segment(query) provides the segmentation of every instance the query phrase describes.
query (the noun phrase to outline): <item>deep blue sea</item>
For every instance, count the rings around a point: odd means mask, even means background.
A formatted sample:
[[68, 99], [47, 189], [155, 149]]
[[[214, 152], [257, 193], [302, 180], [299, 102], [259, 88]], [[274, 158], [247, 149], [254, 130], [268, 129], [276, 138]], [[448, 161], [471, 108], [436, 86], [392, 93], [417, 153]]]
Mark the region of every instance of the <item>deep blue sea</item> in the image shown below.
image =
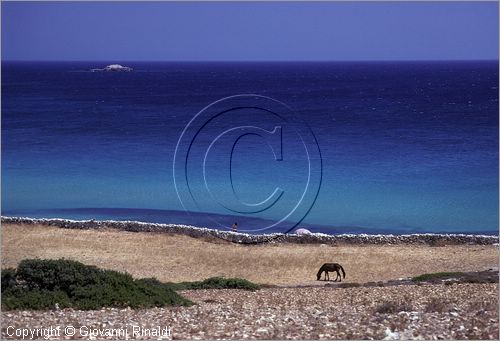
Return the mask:
[[[289, 206], [299, 199], [309, 176], [322, 181], [317, 196], [304, 199], [312, 208], [298, 225], [320, 232], [408, 233], [433, 232], [498, 233], [498, 153], [499, 141], [498, 62], [432, 62], [336, 63], [122, 63], [133, 68], [134, 72], [88, 72], [93, 68], [101, 68], [110, 63], [4, 63], [2, 69], [2, 215], [83, 219], [106, 219], [195, 224], [199, 226], [222, 228], [237, 220], [241, 230], [256, 230], [285, 216]], [[264, 116], [260, 107], [245, 106], [210, 121], [194, 140], [188, 173], [192, 194], [196, 199], [194, 214], [186, 213], [174, 187], [173, 166], [175, 150], [184, 128], [199, 111], [219, 99], [240, 94], [259, 94], [284, 103], [316, 140], [319, 153], [304, 156], [304, 148], [276, 116]], [[243, 213], [229, 207], [236, 197], [250, 209], [268, 198], [277, 188], [282, 195], [272, 208]], [[230, 125], [262, 128], [262, 134], [251, 128], [233, 144], [228, 134], [216, 140], [219, 131], [228, 131]], [[275, 127], [282, 127], [281, 135], [271, 133]], [[313, 169], [308, 168], [308, 161], [313, 160]], [[187, 146], [181, 139], [180, 148]]]

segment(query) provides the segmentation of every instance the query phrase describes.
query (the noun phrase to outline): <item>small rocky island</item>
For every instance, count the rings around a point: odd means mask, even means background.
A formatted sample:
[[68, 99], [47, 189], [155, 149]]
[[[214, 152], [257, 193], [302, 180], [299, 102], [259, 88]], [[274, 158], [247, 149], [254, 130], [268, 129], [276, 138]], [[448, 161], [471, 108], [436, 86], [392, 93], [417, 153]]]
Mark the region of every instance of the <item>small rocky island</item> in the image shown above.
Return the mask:
[[129, 72], [133, 71], [133, 69], [129, 67], [123, 66], [119, 64], [110, 64], [112, 65], [107, 65], [106, 67], [102, 69], [98, 68], [91, 69], [90, 71], [93, 72]]

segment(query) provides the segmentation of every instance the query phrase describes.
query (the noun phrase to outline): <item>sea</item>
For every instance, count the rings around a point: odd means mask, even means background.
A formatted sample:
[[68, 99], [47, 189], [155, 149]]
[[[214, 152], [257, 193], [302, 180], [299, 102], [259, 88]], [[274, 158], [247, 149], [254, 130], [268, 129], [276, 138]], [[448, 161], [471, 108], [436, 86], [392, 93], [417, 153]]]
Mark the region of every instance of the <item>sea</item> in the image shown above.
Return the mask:
[[298, 227], [329, 234], [350, 233], [386, 234], [441, 233], [498, 234], [499, 222], [499, 142], [498, 61], [410, 62], [140, 62], [121, 62], [132, 72], [90, 72], [115, 62], [2, 62], [1, 115], [1, 203], [2, 215], [41, 218], [128, 220], [228, 229], [237, 221], [239, 230], [252, 233], [287, 232]]

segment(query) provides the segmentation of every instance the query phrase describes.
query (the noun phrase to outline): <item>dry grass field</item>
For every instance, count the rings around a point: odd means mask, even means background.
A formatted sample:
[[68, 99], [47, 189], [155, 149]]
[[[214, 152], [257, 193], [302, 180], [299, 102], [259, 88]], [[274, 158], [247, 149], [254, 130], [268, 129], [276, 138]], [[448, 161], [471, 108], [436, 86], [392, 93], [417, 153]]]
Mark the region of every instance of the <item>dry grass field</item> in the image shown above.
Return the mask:
[[113, 230], [74, 230], [35, 225], [18, 225], [2, 224], [2, 268], [16, 266], [22, 259], [35, 257], [56, 259], [62, 257], [109, 269], [129, 272], [135, 277], [155, 277], [160, 280], [174, 282], [199, 280], [214, 276], [241, 277], [257, 283], [282, 285], [321, 284], [314, 279], [317, 270], [323, 262], [339, 262], [346, 268], [348, 282], [364, 282], [394, 279], [413, 276], [425, 273], [445, 271], [472, 271], [498, 267], [499, 255], [497, 246], [466, 245], [433, 247], [427, 246], [343, 246], [276, 244], [246, 246], [222, 242], [217, 243], [180, 235], [148, 233], [138, 233]]

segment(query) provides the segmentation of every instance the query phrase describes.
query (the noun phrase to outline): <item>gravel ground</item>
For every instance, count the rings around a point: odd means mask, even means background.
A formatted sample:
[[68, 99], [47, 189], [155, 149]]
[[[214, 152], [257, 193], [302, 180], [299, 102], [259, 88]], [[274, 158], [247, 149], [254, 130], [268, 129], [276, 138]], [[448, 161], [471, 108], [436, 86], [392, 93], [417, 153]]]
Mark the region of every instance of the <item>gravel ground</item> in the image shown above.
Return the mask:
[[149, 328], [149, 334], [154, 334], [155, 326], [170, 327], [170, 333], [163, 331], [163, 338], [184, 339], [405, 339], [411, 338], [438, 339], [499, 339], [498, 284], [462, 284], [442, 285], [409, 285], [389, 287], [349, 288], [268, 288], [253, 292], [238, 290], [201, 290], [180, 292], [198, 304], [191, 307], [161, 308], [143, 310], [117, 309], [105, 309], [98, 311], [84, 311], [60, 310], [44, 312], [22, 311], [2, 312], [2, 338], [9, 339], [16, 328], [43, 328], [61, 326], [61, 336], [52, 338], [71, 338], [64, 335], [63, 329], [70, 325], [76, 328], [76, 338], [90, 338], [79, 334], [90, 330], [114, 332], [114, 336], [109, 337], [97, 335], [91, 338], [125, 338], [125, 334], [118, 335], [118, 328], [127, 329], [129, 338], [159, 338], [133, 335], [133, 325]]

